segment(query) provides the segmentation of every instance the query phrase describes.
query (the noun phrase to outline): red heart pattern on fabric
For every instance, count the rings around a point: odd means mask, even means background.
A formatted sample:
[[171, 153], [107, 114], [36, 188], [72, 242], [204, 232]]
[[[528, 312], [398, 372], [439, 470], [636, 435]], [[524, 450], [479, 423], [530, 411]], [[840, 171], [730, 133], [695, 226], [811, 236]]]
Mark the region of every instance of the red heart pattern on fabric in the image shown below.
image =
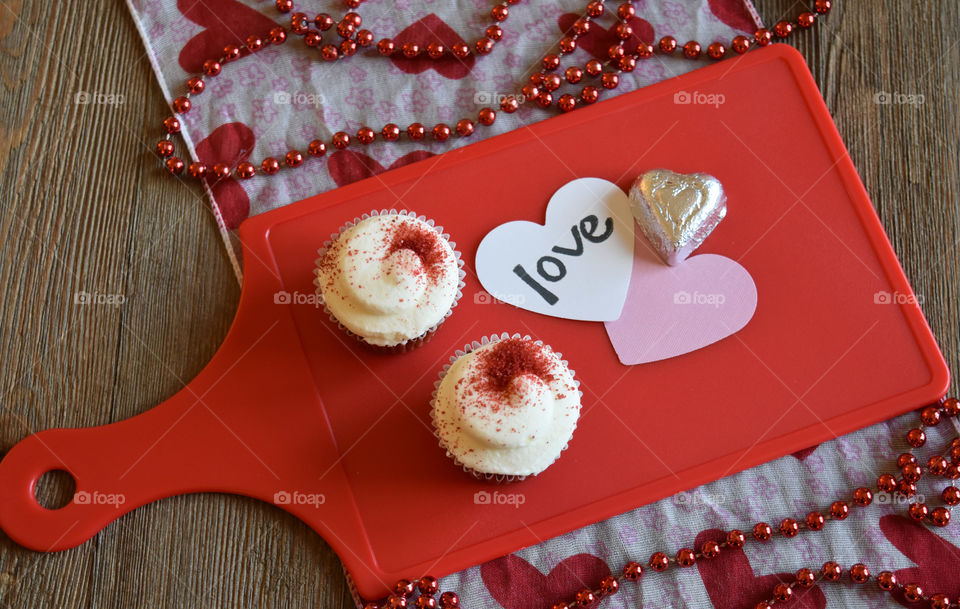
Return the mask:
[[[454, 45], [465, 42], [460, 35], [435, 14], [431, 13], [413, 23], [392, 38], [398, 47], [408, 42], [416, 43], [424, 50], [429, 43], [439, 42], [449, 49]], [[418, 57], [410, 59], [398, 54], [391, 57], [392, 63], [403, 72], [410, 74], [416, 74], [432, 69], [448, 79], [461, 79], [468, 75], [474, 66], [475, 59], [472, 53], [468, 58], [458, 58], [449, 54], [438, 60], [433, 60], [422, 53]]]
[[349, 150], [338, 150], [331, 155], [328, 162], [328, 170], [337, 185], [341, 186], [382, 173], [387, 170], [393, 169], [435, 156], [432, 152], [420, 150], [411, 152], [399, 158], [386, 168], [376, 160], [365, 154]]
[[[954, 600], [960, 597], [960, 549], [936, 534], [926, 526], [899, 515], [887, 515], [880, 519], [879, 526], [884, 535], [897, 549], [914, 562], [918, 566], [901, 569], [894, 572], [901, 583], [918, 583], [927, 595], [942, 593]], [[901, 604], [910, 607], [923, 605], [923, 603], [910, 603], [899, 593], [892, 596]]]
[[223, 54], [223, 48], [230, 43], [240, 45], [243, 54], [249, 54], [242, 42], [252, 34], [265, 35], [277, 24], [265, 15], [235, 0], [177, 0], [177, 8], [189, 20], [205, 28], [186, 43], [179, 54], [178, 61], [181, 67], [188, 73], [197, 73], [201, 71], [203, 62], [208, 59], [219, 57]]
[[546, 576], [525, 560], [515, 555], [508, 555], [483, 564], [480, 569], [482, 580], [493, 598], [505, 609], [540, 609], [571, 599], [582, 588], [597, 589], [600, 579], [611, 573], [607, 564], [601, 559], [590, 554], [582, 553], [568, 557], [555, 566]]
[[[577, 39], [578, 46], [586, 51], [594, 57], [603, 60], [607, 60], [609, 47], [620, 42], [612, 29], [605, 29], [594, 21], [589, 31]], [[628, 21], [633, 30], [633, 36], [624, 42], [624, 48], [626, 52], [633, 53], [641, 41], [652, 45], [655, 38], [654, 29], [650, 23], [643, 19], [635, 16]], [[570, 31], [575, 21], [582, 16], [575, 13], [565, 13], [560, 16], [557, 22], [560, 29], [564, 33]]]
[[[774, 587], [779, 583], [784, 582], [788, 583], [794, 579], [794, 573], [783, 573], [755, 576], [749, 561], [743, 550], [725, 547], [717, 558], [698, 560], [696, 564], [709, 597], [715, 609], [741, 609], [754, 606], [759, 602], [770, 598]], [[794, 609], [825, 609], [826, 599], [821, 589], [817, 585], [807, 589], [796, 588], [792, 599], [787, 603], [777, 605]], [[700, 547], [703, 542], [710, 540], [722, 542], [727, 538], [725, 532], [718, 529], [712, 529], [702, 532], [697, 536], [694, 547]]]
[[[222, 163], [232, 167], [249, 157], [254, 147], [255, 137], [251, 129], [241, 122], [233, 122], [222, 125], [214, 130], [209, 136], [198, 143], [196, 149], [198, 160], [207, 166], [208, 170], [216, 163]], [[248, 194], [233, 177], [218, 179], [209, 174], [204, 180], [211, 190], [214, 200], [218, 206], [225, 225], [230, 229], [235, 229], [249, 215], [250, 205]]]
[[755, 22], [748, 9], [742, 0], [708, 0], [708, 5], [712, 13], [725, 24], [736, 29], [747, 32], [752, 32], [759, 26]]

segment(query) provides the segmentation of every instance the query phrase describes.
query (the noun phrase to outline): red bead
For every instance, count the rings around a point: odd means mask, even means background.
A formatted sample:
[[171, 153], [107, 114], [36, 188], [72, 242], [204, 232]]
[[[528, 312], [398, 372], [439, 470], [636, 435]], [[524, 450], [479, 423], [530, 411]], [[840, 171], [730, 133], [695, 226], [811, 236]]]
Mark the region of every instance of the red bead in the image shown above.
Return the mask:
[[849, 514], [849, 507], [847, 503], [843, 501], [836, 501], [830, 505], [830, 514], [833, 519], [838, 520], [844, 520]]
[[908, 432], [906, 438], [908, 443], [913, 447], [917, 448], [921, 447], [925, 444], [926, 440], [926, 436], [922, 429], [914, 428]]
[[279, 162], [276, 158], [270, 157], [266, 157], [261, 163], [261, 171], [268, 175], [272, 175], [278, 172], [280, 168]]
[[944, 475], [946, 477], [952, 480], [956, 480], [956, 479], [960, 478], [960, 467], [956, 464], [951, 464], [948, 468]]
[[636, 58], [629, 56], [623, 56], [618, 61], [618, 65], [621, 70], [625, 72], [631, 72], [635, 69], [636, 65]]
[[282, 13], [286, 13], [293, 9], [293, 0], [276, 0], [275, 5], [278, 11]]
[[376, 134], [372, 128], [366, 127], [361, 127], [357, 133], [357, 137], [358, 141], [362, 144], [370, 144], [375, 140]]
[[816, 0], [814, 6], [817, 13], [821, 14], [825, 14], [829, 12], [831, 8], [831, 0]]
[[886, 591], [891, 591], [895, 589], [897, 585], [897, 578], [895, 574], [889, 571], [882, 571], [877, 576], [877, 583], [880, 589]]
[[865, 506], [870, 505], [873, 499], [873, 495], [869, 488], [863, 487], [859, 487], [854, 492], [854, 501], [857, 505], [861, 506]]
[[501, 99], [500, 106], [501, 110], [507, 113], [511, 113], [515, 112], [519, 108], [519, 104], [515, 97], [511, 96], [507, 96]]
[[320, 140], [312, 140], [308, 146], [308, 152], [311, 156], [318, 157], [323, 156], [326, 152], [326, 145]]
[[679, 550], [676, 557], [676, 561], [680, 566], [687, 567], [695, 565], [696, 559], [695, 554], [693, 550], [688, 548], [684, 548]]
[[191, 101], [186, 97], [181, 96], [173, 100], [173, 108], [175, 112], [180, 113], [185, 113], [189, 111], [191, 107]]
[[549, 107], [553, 101], [553, 97], [551, 93], [547, 91], [543, 91], [537, 96], [537, 101], [538, 105], [544, 108]]
[[269, 39], [272, 44], [276, 45], [283, 44], [286, 40], [286, 32], [283, 27], [278, 26], [271, 29], [269, 33]]
[[486, 37], [491, 39], [495, 41], [500, 41], [503, 36], [503, 30], [498, 24], [494, 24], [487, 27], [485, 31]]
[[362, 24], [362, 17], [357, 13], [352, 11], [345, 14], [342, 21], [350, 24], [356, 28], [359, 28]]
[[398, 139], [400, 135], [401, 131], [398, 125], [392, 123], [388, 123], [381, 129], [381, 134], [385, 140], [390, 141], [394, 141]]
[[924, 425], [929, 426], [935, 426], [939, 424], [941, 420], [941, 413], [939, 407], [935, 406], [928, 406], [921, 410], [920, 417]]
[[407, 58], [414, 58], [420, 53], [420, 49], [419, 45], [414, 42], [407, 42], [402, 45], [402, 51], [403, 55]]
[[596, 597], [591, 590], [584, 588], [577, 592], [575, 596], [575, 600], [576, 606], [584, 608], [592, 606], [596, 600]]
[[354, 55], [357, 51], [358, 47], [357, 42], [351, 39], [342, 40], [339, 46], [340, 52], [343, 56], [350, 56]]
[[432, 596], [440, 589], [440, 585], [436, 577], [432, 577], [428, 575], [424, 575], [417, 583], [417, 589], [420, 590], [420, 594], [426, 594]]
[[614, 32], [617, 38], [624, 41], [630, 39], [633, 34], [633, 29], [628, 23], [621, 21], [614, 26]]
[[427, 595], [423, 595], [418, 597], [415, 604], [416, 609], [436, 609], [438, 606], [436, 599], [431, 596]]
[[960, 415], [960, 399], [953, 397], [946, 399], [943, 403], [943, 408], [945, 413], [949, 416], [955, 416]]
[[608, 89], [612, 89], [616, 88], [619, 84], [619, 77], [617, 73], [611, 72], [605, 72], [601, 78], [601, 83], [604, 88]]
[[626, 54], [624, 47], [620, 44], [614, 44], [609, 47], [607, 54], [610, 59], [616, 60], [622, 57]]
[[603, 69], [603, 65], [600, 61], [596, 59], [588, 60], [585, 65], [585, 69], [588, 74], [592, 76], [596, 76], [600, 74]]
[[213, 165], [212, 170], [213, 176], [218, 179], [224, 179], [230, 175], [230, 168], [226, 164], [218, 163]]
[[906, 584], [903, 589], [903, 593], [906, 600], [910, 602], [917, 602], [922, 598], [923, 594], [923, 589], [919, 585], [915, 584]]
[[424, 136], [426, 132], [426, 128], [420, 123], [415, 122], [409, 125], [407, 129], [408, 137], [412, 140], [416, 141], [421, 140]]
[[669, 565], [669, 558], [662, 552], [657, 552], [652, 554], [649, 561], [649, 565], [654, 571], [661, 572], [666, 570]]
[[550, 74], [544, 76], [542, 80], [543, 87], [546, 91], [551, 92], [557, 89], [561, 86], [562, 82], [560, 77], [556, 74]]
[[910, 482], [916, 482], [922, 477], [922, 470], [920, 466], [914, 463], [904, 465], [901, 471], [904, 479]]
[[708, 46], [707, 50], [707, 54], [711, 59], [718, 60], [723, 58], [726, 53], [726, 49], [723, 44], [717, 42], [713, 42]]
[[354, 35], [356, 29], [350, 22], [340, 21], [337, 26], [337, 33], [340, 37], [345, 39], [350, 38]]
[[541, 63], [543, 70], [547, 71], [551, 71], [555, 70], [559, 67], [560, 63], [560, 59], [558, 55], [554, 54], [549, 54], [542, 57]]
[[179, 158], [175, 157], [170, 157], [165, 161], [165, 165], [168, 171], [173, 175], [179, 175], [183, 171], [184, 167], [184, 163]]
[[427, 55], [432, 59], [438, 59], [442, 57], [445, 53], [446, 49], [441, 43], [433, 42], [427, 45]]
[[304, 35], [304, 43], [309, 47], [315, 47], [319, 45], [322, 41], [322, 36], [319, 32], [311, 30]]
[[247, 49], [254, 53], [260, 51], [263, 47], [263, 41], [260, 37], [255, 35], [250, 35], [245, 41], [245, 45]]
[[922, 503], [912, 503], [908, 508], [908, 514], [914, 521], [921, 521], [925, 520], [929, 512], [928, 507]]
[[551, 609], [570, 609], [570, 607], [567, 603], [563, 602], [557, 602], [552, 605]]
[[772, 605], [768, 602], [764, 601], [759, 601], [754, 607], [754, 609], [772, 609]]
[[897, 490], [900, 494], [907, 497], [911, 497], [915, 495], [917, 491], [916, 484], [904, 479], [898, 480]]
[[444, 609], [451, 609], [456, 608], [460, 606], [459, 598], [457, 594], [451, 591], [448, 591], [443, 593], [440, 597], [440, 606]]
[[329, 61], [335, 61], [339, 56], [339, 51], [336, 45], [330, 44], [325, 44], [321, 49], [321, 55], [324, 60]]
[[903, 453], [898, 456], [897, 465], [900, 469], [909, 464], [913, 464], [917, 463], [916, 457], [911, 453]]
[[187, 170], [190, 176], [197, 179], [201, 179], [207, 174], [207, 169], [205, 165], [201, 163], [197, 162], [191, 162], [187, 168]]
[[587, 104], [591, 104], [597, 101], [599, 97], [599, 90], [592, 86], [588, 86], [583, 88], [581, 92], [580, 97], [583, 102]]
[[779, 38], [786, 38], [792, 31], [793, 27], [790, 22], [783, 20], [785, 21], [779, 21], [774, 27], [774, 34]]
[[394, 586], [394, 594], [407, 598], [412, 595], [416, 588], [414, 583], [405, 579], [399, 579]]
[[246, 161], [237, 164], [237, 177], [246, 180], [248, 180], [254, 176], [257, 172], [256, 168], [254, 168], [253, 163], [249, 163]]
[[780, 583], [775, 586], [773, 592], [773, 596], [776, 601], [782, 603], [788, 602], [792, 597], [792, 588], [788, 584]]
[[735, 548], [739, 548], [743, 547], [746, 538], [743, 532], [739, 530], [735, 529], [730, 531], [727, 535], [726, 539], [728, 546]]
[[442, 142], [448, 139], [451, 133], [451, 130], [449, 126], [443, 123], [439, 123], [433, 127], [432, 134], [435, 140]]
[[374, 39], [374, 35], [370, 30], [362, 29], [357, 32], [356, 36], [356, 40], [357, 44], [361, 47], [367, 47], [373, 43]]
[[301, 165], [303, 161], [303, 156], [299, 151], [295, 150], [290, 150], [285, 156], [285, 162], [289, 167], [293, 168], [297, 167]]
[[946, 526], [949, 524], [951, 517], [950, 511], [944, 507], [938, 507], [931, 512], [929, 516], [930, 520], [935, 526], [942, 527]]
[[575, 66], [571, 66], [565, 70], [565, 78], [568, 83], [575, 84], [581, 81], [583, 72], [580, 68]]
[[509, 8], [502, 4], [494, 6], [491, 12], [491, 17], [496, 21], [501, 22], [507, 19], [509, 15]]
[[822, 566], [821, 571], [822, 576], [828, 581], [838, 581], [842, 574], [842, 569], [835, 561], [828, 561]]
[[203, 64], [202, 69], [205, 74], [209, 76], [214, 76], [218, 75], [221, 71], [222, 67], [218, 61], [214, 60], [206, 60]]
[[586, 12], [590, 17], [597, 18], [604, 14], [605, 7], [602, 1], [594, 0], [589, 2], [586, 9]]
[[950, 598], [940, 592], [930, 597], [930, 603], [932, 609], [948, 609], [951, 603]]
[[960, 446], [953, 446], [948, 450], [948, 455], [952, 461], [956, 462], [956, 461], [960, 460]]
[[786, 518], [781, 523], [779, 527], [779, 532], [786, 537], [795, 537], [799, 532], [800, 528], [798, 523], [792, 519]]
[[648, 58], [652, 56], [654, 52], [653, 46], [649, 44], [644, 42], [640, 42], [637, 46], [635, 53], [639, 58]]
[[394, 42], [390, 39], [385, 38], [378, 41], [377, 48], [379, 53], [384, 56], [388, 56], [392, 55], [395, 51], [396, 46]]
[[659, 43], [659, 47], [662, 52], [666, 54], [669, 54], [676, 50], [678, 44], [676, 40], [673, 36], [665, 36], [660, 39]]
[[816, 580], [816, 575], [810, 569], [802, 568], [796, 572], [796, 581], [799, 586], [805, 588], [812, 587]]
[[624, 2], [618, 7], [617, 11], [617, 15], [620, 20], [627, 21], [635, 15], [635, 9], [630, 2]]
[[164, 139], [159, 141], [156, 146], [156, 150], [158, 155], [162, 157], [167, 157], [171, 156], [174, 152], [174, 144], [169, 140]]
[[465, 58], [470, 55], [470, 51], [469, 46], [464, 42], [454, 44], [451, 48], [455, 56], [459, 58]]
[[701, 548], [701, 553], [703, 557], [709, 559], [716, 558], [720, 553], [720, 545], [715, 541], [709, 540], [704, 542]]
[[478, 121], [482, 124], [487, 126], [492, 125], [495, 121], [496, 117], [496, 113], [493, 109], [489, 108], [484, 108], [479, 111], [478, 117]]
[[803, 12], [798, 15], [797, 20], [798, 25], [803, 29], [807, 29], [811, 27], [814, 23], [816, 18], [815, 14], [811, 12]]
[[941, 496], [945, 503], [950, 506], [955, 506], [960, 504], [960, 489], [954, 486], [948, 486], [942, 491]]
[[403, 609], [407, 606], [406, 598], [402, 596], [394, 594], [391, 594], [383, 605], [383, 609]]
[[475, 43], [475, 48], [476, 52], [480, 55], [485, 55], [490, 53], [493, 49], [495, 45], [494, 41], [488, 38], [484, 37], [485, 38], [478, 39]]
[[456, 124], [456, 131], [461, 137], [465, 137], [473, 134], [474, 130], [474, 126], [473, 122], [468, 119], [463, 119], [459, 120]]
[[195, 76], [188, 79], [187, 84], [187, 88], [190, 93], [194, 94], [198, 94], [202, 92], [205, 88], [205, 84], [203, 80], [199, 76]]
[[305, 34], [307, 30], [307, 24], [308, 22], [306, 14], [298, 12], [291, 15], [291, 31], [297, 34]]
[[643, 566], [634, 561], [630, 561], [624, 566], [623, 571], [624, 578], [628, 581], [635, 582], [641, 579], [643, 572]]
[[346, 132], [340, 131], [334, 134], [333, 139], [333, 143], [336, 148], [340, 149], [344, 149], [348, 147], [351, 142], [351, 138]]
[[335, 22], [331, 15], [324, 13], [318, 13], [314, 19], [314, 23], [318, 29], [322, 31], [326, 31], [333, 27]]
[[812, 511], [806, 516], [805, 521], [808, 528], [813, 531], [819, 531], [825, 526], [825, 517], [820, 512]]
[[683, 50], [684, 56], [689, 59], [696, 59], [700, 56], [701, 50], [701, 45], [695, 41], [689, 41], [684, 45]]
[[575, 38], [568, 36], [562, 38], [559, 43], [559, 47], [562, 53], [567, 54], [571, 53], [575, 51], [577, 47], [577, 43]]
[[877, 484], [878, 489], [884, 492], [891, 493], [896, 489], [896, 480], [894, 476], [890, 474], [883, 474], [878, 477]]
[[236, 45], [226, 45], [223, 50], [223, 60], [227, 62], [233, 61], [239, 58], [241, 53], [241, 49]]
[[606, 575], [600, 581], [600, 592], [603, 597], [611, 596], [617, 593], [619, 589], [619, 583], [616, 578], [611, 575]]
[[752, 534], [755, 539], [762, 542], [768, 541], [772, 535], [772, 529], [769, 524], [762, 522], [757, 524], [753, 527]]
[[869, 570], [863, 563], [857, 563], [850, 568], [850, 578], [854, 583], [861, 584], [869, 580], [870, 574]]
[[532, 83], [528, 83], [521, 88], [521, 91], [524, 97], [527, 101], [531, 101], [535, 99], [539, 95], [540, 91], [538, 87]]
[[734, 51], [739, 54], [743, 54], [749, 50], [751, 43], [750, 39], [746, 36], [738, 35], [733, 40], [731, 45]]
[[771, 32], [765, 28], [761, 28], [755, 31], [754, 37], [754, 41], [757, 45], [762, 47], [767, 45], [771, 43], [773, 37]]

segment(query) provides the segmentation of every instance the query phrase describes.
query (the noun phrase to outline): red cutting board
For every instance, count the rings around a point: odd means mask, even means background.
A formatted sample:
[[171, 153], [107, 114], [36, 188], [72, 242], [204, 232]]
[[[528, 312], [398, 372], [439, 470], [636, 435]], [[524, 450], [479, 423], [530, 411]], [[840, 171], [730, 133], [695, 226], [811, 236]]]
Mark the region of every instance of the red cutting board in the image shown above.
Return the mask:
[[[222, 491], [278, 502], [321, 534], [343, 559], [364, 598], [381, 596], [396, 578], [447, 574], [929, 403], [945, 394], [949, 372], [801, 55], [788, 46], [778, 45], [422, 161], [250, 219], [240, 228], [246, 271], [237, 318], [218, 354], [187, 388], [138, 417], [99, 428], [46, 430], [22, 440], [0, 462], [0, 525], [15, 541], [38, 550], [60, 550], [80, 544], [128, 510], [180, 492]], [[584, 175], [610, 179], [625, 188], [638, 173], [655, 167], [708, 172], [722, 180], [728, 196], [729, 214], [700, 250], [735, 258], [754, 276], [760, 300], [753, 320], [733, 337], [673, 359], [631, 367], [619, 364], [602, 324], [555, 319], [475, 298], [481, 289], [472, 270], [477, 244], [486, 233], [503, 222], [520, 219], [542, 222], [547, 200], [564, 183]], [[529, 333], [563, 352], [583, 385], [583, 415], [569, 448], [555, 465], [535, 478], [497, 488], [466, 475], [448, 460], [430, 432], [428, 400], [438, 371], [454, 350], [481, 336], [503, 331]], [[463, 253], [468, 271], [461, 305], [427, 345], [406, 355], [376, 355], [344, 336], [310, 303], [277, 303], [277, 293], [309, 295], [316, 250], [341, 224], [371, 209], [410, 208], [443, 224]], [[69, 471], [77, 481], [78, 498], [60, 510], [44, 510], [33, 497], [37, 477], [53, 468]], [[478, 503], [474, 494], [484, 490], [523, 494], [522, 506]]]

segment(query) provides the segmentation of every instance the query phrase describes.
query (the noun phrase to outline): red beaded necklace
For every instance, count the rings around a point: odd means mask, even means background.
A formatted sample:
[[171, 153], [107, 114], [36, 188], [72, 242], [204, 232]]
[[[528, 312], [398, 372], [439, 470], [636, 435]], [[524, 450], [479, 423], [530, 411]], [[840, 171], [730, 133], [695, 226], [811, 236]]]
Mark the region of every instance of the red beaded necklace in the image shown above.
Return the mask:
[[[726, 45], [719, 42], [710, 43], [704, 52], [700, 43], [691, 40], [681, 47], [673, 36], [663, 36], [655, 46], [640, 41], [635, 51], [628, 52], [623, 45], [635, 35], [629, 23], [636, 11], [630, 1], [620, 4], [616, 11], [618, 22], [613, 30], [620, 41], [609, 48], [607, 62], [592, 59], [583, 66], [570, 65], [559, 74], [562, 56], [572, 53], [577, 47], [579, 37], [591, 30], [592, 21], [606, 12], [604, 0], [593, 0], [587, 4], [585, 12], [558, 43], [558, 52], [545, 54], [540, 63], [541, 67], [516, 96], [505, 96], [500, 103], [500, 111], [510, 114], [519, 109], [519, 95], [545, 109], [555, 105], [564, 113], [595, 103], [604, 89], [614, 89], [619, 85], [620, 73], [634, 71], [638, 60], [653, 57], [655, 53], [670, 55], [681, 49], [683, 57], [696, 61], [704, 56], [718, 61], [729, 55]], [[172, 101], [174, 115], [162, 121], [165, 137], [157, 143], [156, 149], [170, 174], [181, 175], [185, 168], [184, 162], [176, 156], [171, 136], [181, 130], [178, 115], [186, 114], [192, 106], [191, 97], [201, 94], [205, 88], [204, 78], [217, 76], [225, 64], [239, 60], [242, 56], [260, 52], [267, 44], [282, 45], [288, 40], [288, 30], [279, 24], [264, 35], [250, 35], [242, 44], [227, 45], [220, 57], [207, 59], [202, 65], [202, 73], [186, 80], [186, 93]], [[349, 11], [337, 23], [329, 14], [321, 13], [311, 21], [305, 13], [295, 11], [290, 18], [289, 33], [302, 37], [305, 46], [318, 49], [322, 60], [330, 62], [342, 60], [375, 43], [373, 31], [361, 29], [362, 17], [354, 11], [364, 0], [344, 0]], [[462, 42], [448, 49], [437, 41], [422, 49], [417, 43], [408, 42], [399, 46], [389, 38], [380, 39], [375, 46], [383, 58], [399, 55], [408, 58], [426, 57], [435, 60], [488, 55], [503, 35], [501, 24], [508, 19], [510, 8], [521, 0], [505, 0], [491, 9], [492, 22], [472, 47]], [[780, 21], [771, 30], [760, 28], [750, 37], [738, 35], [729, 44], [734, 53], [743, 54], [755, 46], [766, 46], [774, 40], [787, 38], [796, 28], [807, 29], [813, 25], [818, 15], [829, 13], [831, 0], [815, 0], [813, 10], [800, 13], [794, 21]], [[368, 126], [360, 127], [354, 137], [344, 131], [335, 132], [329, 144], [338, 149], [344, 149], [356, 142], [367, 146], [379, 137], [388, 142], [398, 141], [405, 131], [408, 140], [419, 141], [428, 136], [424, 123], [414, 122], [405, 129], [393, 123], [386, 124], [378, 132]], [[240, 179], [250, 179], [258, 173], [274, 175], [283, 167], [278, 159], [267, 156], [258, 167], [244, 160], [233, 167], [219, 162], [210, 167], [198, 162], [191, 163], [186, 168], [190, 177], [224, 179], [233, 174]], [[444, 142], [452, 136], [470, 137], [478, 125], [489, 126], [496, 121], [497, 110], [485, 107], [479, 110], [476, 120], [463, 117], [452, 127], [442, 122], [428, 130], [434, 141]], [[599, 83], [583, 85], [578, 95], [566, 93], [553, 97], [564, 81], [574, 86], [587, 78], [599, 79]], [[283, 160], [288, 169], [303, 165], [305, 155], [298, 150], [289, 150]], [[328, 144], [318, 139], [309, 143], [307, 153], [315, 158], [325, 156]], [[290, 13], [294, 7], [293, 0], [274, 0], [279, 13]]]

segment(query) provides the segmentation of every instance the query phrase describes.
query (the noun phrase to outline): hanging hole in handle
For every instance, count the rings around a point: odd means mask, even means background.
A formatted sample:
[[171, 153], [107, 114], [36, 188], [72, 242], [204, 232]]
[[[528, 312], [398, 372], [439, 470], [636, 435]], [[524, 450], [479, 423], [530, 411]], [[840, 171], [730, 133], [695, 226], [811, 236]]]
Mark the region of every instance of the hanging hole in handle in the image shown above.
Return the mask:
[[43, 507], [50, 510], [55, 510], [63, 508], [73, 500], [76, 492], [76, 482], [71, 474], [63, 470], [52, 470], [43, 474], [38, 480], [35, 487], [35, 496], [38, 503]]

